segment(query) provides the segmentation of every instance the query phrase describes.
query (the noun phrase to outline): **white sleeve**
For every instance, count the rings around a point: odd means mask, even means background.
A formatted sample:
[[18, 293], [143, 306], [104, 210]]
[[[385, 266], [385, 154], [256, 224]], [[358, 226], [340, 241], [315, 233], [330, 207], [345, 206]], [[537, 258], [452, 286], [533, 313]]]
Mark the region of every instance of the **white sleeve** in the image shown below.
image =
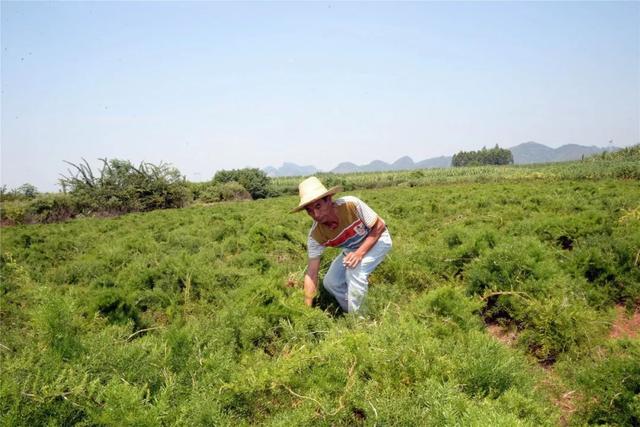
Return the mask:
[[361, 200], [354, 197], [354, 201], [356, 204], [358, 215], [366, 225], [367, 227], [371, 228], [377, 222], [378, 216], [368, 205]]
[[317, 242], [309, 233], [307, 245], [308, 255], [309, 259], [316, 258], [320, 257], [324, 251], [325, 247]]

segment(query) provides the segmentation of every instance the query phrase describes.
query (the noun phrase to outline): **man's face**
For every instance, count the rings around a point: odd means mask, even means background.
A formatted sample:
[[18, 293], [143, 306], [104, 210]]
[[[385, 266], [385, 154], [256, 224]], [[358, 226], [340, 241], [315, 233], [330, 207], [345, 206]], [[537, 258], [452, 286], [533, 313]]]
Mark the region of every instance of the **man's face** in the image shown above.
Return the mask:
[[305, 209], [309, 215], [316, 221], [320, 223], [326, 223], [332, 218], [332, 214], [333, 204], [330, 196], [325, 198], [318, 200], [305, 206]]

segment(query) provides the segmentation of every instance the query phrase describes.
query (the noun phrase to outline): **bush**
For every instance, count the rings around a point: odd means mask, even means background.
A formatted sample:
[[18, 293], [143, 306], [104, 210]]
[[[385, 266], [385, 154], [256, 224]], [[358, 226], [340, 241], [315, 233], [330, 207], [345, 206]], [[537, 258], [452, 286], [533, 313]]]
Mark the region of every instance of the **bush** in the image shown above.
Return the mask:
[[64, 299], [57, 296], [43, 295], [43, 303], [41, 307], [35, 314], [35, 327], [39, 332], [46, 347], [65, 360], [71, 359], [77, 355], [82, 351], [82, 347], [78, 332], [79, 330], [77, 323], [73, 316], [73, 307]]
[[0, 218], [3, 223], [11, 225], [19, 224], [40, 223], [49, 223], [61, 221], [75, 217], [78, 213], [78, 209], [76, 204], [70, 196], [65, 194], [43, 194], [27, 201], [18, 201], [4, 202], [0, 211]]
[[10, 225], [21, 224], [25, 223], [25, 219], [28, 210], [29, 202], [23, 201], [7, 201], [2, 203], [0, 207], [0, 220], [3, 224]]
[[60, 181], [63, 189], [67, 190], [82, 212], [89, 213], [101, 212], [110, 213], [122, 213], [136, 211], [146, 211], [155, 209], [181, 207], [185, 205], [190, 198], [188, 187], [180, 173], [177, 169], [163, 163], [157, 166], [150, 163], [141, 163], [137, 168], [128, 161], [115, 159], [110, 160], [102, 159], [103, 165], [99, 176], [95, 176], [87, 161], [78, 165], [68, 162], [75, 170], [75, 174], [69, 170], [69, 176], [64, 176]]
[[583, 396], [584, 406], [579, 409], [576, 415], [577, 420], [576, 424], [595, 425], [618, 425], [635, 426], [640, 425], [640, 343], [636, 340], [614, 342], [604, 351], [599, 351], [600, 355], [576, 368], [568, 365], [568, 370], [576, 372], [576, 385]]
[[603, 334], [604, 330], [600, 315], [581, 301], [570, 301], [566, 298], [552, 298], [541, 301], [529, 301], [522, 319], [523, 330], [517, 342], [524, 347], [542, 362], [547, 363], [553, 362], [562, 354], [571, 351], [575, 354], [579, 352], [583, 353], [591, 349], [594, 338]]
[[640, 234], [636, 220], [633, 225], [629, 224], [611, 236], [603, 235], [591, 236], [580, 242], [571, 257], [569, 266], [579, 283], [583, 283], [587, 294], [594, 305], [606, 306], [615, 303], [623, 303], [632, 304], [640, 298], [640, 271], [637, 266], [638, 260], [638, 246], [640, 242]]
[[207, 203], [224, 201], [247, 200], [252, 198], [251, 194], [242, 185], [235, 181], [231, 181], [223, 183], [217, 183], [213, 182], [209, 183], [201, 189], [198, 199], [203, 202]]
[[545, 289], [537, 286], [537, 282], [551, 277], [558, 273], [558, 268], [547, 248], [538, 241], [531, 238], [525, 238], [499, 244], [469, 265], [467, 273], [469, 284], [468, 290], [474, 294], [482, 294], [488, 291], [492, 292], [503, 291], [519, 291], [539, 293]]
[[238, 183], [248, 191], [253, 199], [265, 198], [274, 195], [270, 187], [270, 179], [263, 170], [255, 168], [244, 168], [246, 169], [222, 170], [217, 172], [213, 178], [213, 182], [222, 184], [232, 182], [234, 181]]
[[518, 388], [526, 384], [530, 381], [522, 370], [522, 362], [519, 356], [511, 352], [498, 342], [486, 335], [474, 331], [469, 334], [468, 338], [458, 344], [452, 353], [455, 359], [455, 374], [463, 388], [464, 392], [473, 397], [497, 397], [504, 393], [511, 388]]
[[428, 293], [417, 301], [417, 306], [426, 308], [428, 313], [432, 313], [441, 318], [446, 319], [447, 323], [452, 322], [464, 330], [468, 330], [477, 329], [481, 323], [476, 314], [480, 311], [481, 305], [479, 301], [471, 299], [463, 294], [463, 291], [450, 286], [443, 286]]

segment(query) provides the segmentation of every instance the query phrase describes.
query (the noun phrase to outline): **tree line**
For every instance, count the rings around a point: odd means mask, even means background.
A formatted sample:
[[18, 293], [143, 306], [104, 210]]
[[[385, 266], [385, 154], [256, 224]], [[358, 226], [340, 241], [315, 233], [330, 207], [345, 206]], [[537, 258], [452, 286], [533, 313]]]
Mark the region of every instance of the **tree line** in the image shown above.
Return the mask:
[[514, 163], [513, 156], [510, 150], [501, 148], [496, 144], [495, 148], [489, 149], [483, 148], [477, 151], [468, 151], [470, 152], [461, 151], [454, 155], [452, 159], [452, 167], [470, 166], [491, 165], [508, 165]]

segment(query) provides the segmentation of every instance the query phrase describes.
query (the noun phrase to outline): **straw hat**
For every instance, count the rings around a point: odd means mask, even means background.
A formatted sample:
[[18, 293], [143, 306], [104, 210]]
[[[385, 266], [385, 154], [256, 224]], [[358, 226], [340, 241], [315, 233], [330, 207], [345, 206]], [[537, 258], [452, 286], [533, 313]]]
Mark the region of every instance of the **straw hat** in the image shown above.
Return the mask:
[[291, 213], [299, 211], [309, 204], [326, 196], [335, 194], [343, 189], [339, 186], [335, 186], [327, 190], [325, 186], [315, 177], [309, 177], [300, 183], [299, 186], [300, 202], [298, 206], [290, 212], [293, 212]]

